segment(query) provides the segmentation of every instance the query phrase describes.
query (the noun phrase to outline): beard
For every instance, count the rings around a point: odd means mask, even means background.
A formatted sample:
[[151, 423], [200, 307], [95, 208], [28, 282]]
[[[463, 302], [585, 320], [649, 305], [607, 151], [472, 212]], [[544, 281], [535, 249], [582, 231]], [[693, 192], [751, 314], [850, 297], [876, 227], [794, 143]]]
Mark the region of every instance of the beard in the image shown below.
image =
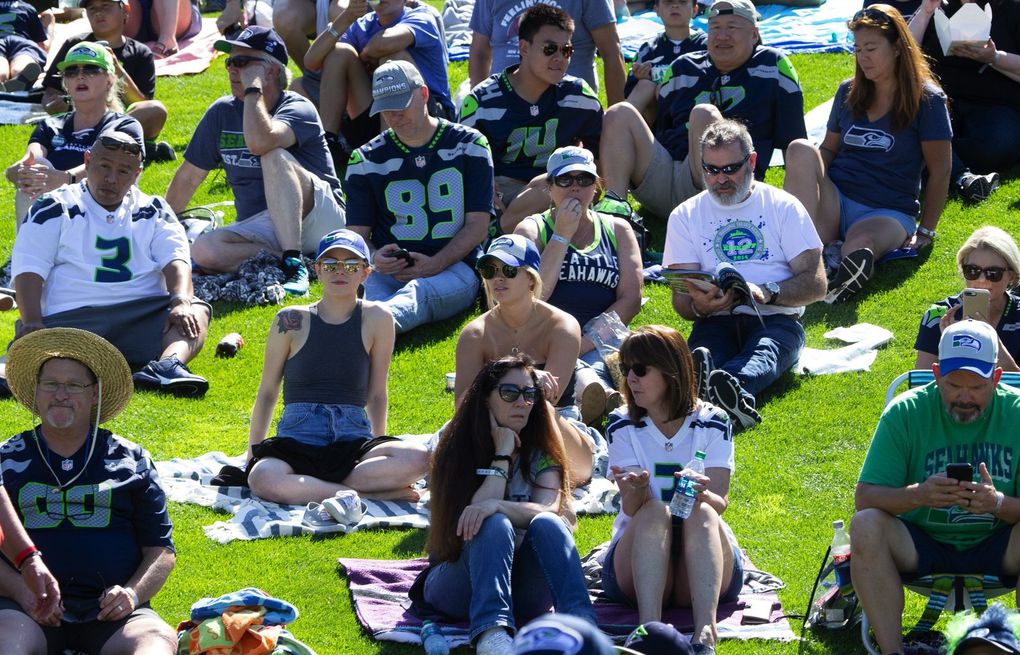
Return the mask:
[[949, 413], [954, 420], [962, 424], [967, 424], [975, 422], [983, 416], [984, 410], [976, 404], [970, 403], [964, 404], [952, 403], [948, 409]]
[[721, 205], [730, 206], [738, 204], [747, 198], [754, 178], [750, 171], [745, 171], [744, 175], [742, 180], [738, 182], [731, 177], [724, 182], [708, 185], [708, 191], [712, 198]]

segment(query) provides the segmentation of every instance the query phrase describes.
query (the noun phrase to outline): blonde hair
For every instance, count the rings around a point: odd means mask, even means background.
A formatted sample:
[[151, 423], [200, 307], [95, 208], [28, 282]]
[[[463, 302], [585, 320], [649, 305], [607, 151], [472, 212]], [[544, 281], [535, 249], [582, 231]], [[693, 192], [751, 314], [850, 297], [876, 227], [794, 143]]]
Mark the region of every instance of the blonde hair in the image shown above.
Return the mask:
[[[120, 98], [124, 85], [123, 81], [118, 78], [115, 71], [106, 70], [106, 76], [110, 83], [110, 87], [107, 93], [106, 101], [106, 105], [109, 110], [119, 113], [124, 113], [124, 106]], [[66, 79], [62, 77], [61, 82], [65, 92], [67, 94]], [[73, 100], [71, 100], [72, 109], [74, 107]]]
[[962, 273], [963, 266], [972, 253], [979, 249], [987, 249], [997, 254], [1006, 262], [1006, 266], [1013, 275], [1013, 287], [1020, 279], [1020, 251], [1014, 239], [1006, 232], [1000, 228], [993, 226], [984, 226], [974, 231], [957, 252], [957, 261], [958, 271]]

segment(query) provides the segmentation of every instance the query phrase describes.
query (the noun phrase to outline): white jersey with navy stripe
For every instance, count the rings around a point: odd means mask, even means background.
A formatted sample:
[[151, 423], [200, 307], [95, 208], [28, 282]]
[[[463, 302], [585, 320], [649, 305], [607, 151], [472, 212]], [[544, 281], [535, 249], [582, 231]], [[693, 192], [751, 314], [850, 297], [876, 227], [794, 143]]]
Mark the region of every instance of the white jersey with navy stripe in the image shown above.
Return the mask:
[[190, 263], [190, 250], [185, 233], [168, 203], [162, 197], [145, 195], [136, 187], [131, 188], [119, 207], [107, 211], [92, 198], [84, 182], [63, 186], [39, 198], [32, 206], [16, 238], [12, 254], [12, 278], [32, 272], [43, 278], [42, 314], [46, 316], [85, 306], [104, 306], [168, 293], [162, 273], [163, 268], [175, 259]]

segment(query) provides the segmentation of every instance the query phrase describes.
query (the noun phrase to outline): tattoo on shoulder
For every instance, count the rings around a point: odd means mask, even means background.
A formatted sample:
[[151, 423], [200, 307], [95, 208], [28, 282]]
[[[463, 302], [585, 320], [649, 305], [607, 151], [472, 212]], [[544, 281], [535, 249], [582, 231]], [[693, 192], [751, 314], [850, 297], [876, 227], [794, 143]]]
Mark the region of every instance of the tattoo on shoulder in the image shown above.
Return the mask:
[[279, 333], [285, 333], [289, 331], [301, 330], [303, 318], [300, 311], [293, 309], [289, 309], [280, 313], [278, 317], [278, 327]]

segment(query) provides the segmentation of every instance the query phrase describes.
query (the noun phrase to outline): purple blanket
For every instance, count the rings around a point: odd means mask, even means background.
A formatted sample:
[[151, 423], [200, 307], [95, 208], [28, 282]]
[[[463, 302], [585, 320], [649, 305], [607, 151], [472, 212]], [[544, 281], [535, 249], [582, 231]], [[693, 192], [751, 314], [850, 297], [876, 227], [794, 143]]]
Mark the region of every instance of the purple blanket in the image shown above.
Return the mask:
[[[421, 620], [407, 611], [410, 601], [407, 595], [417, 574], [427, 566], [427, 559], [399, 560], [383, 560], [340, 558], [339, 563], [345, 570], [359, 623], [376, 639], [407, 643], [420, 643], [419, 635]], [[745, 556], [745, 583], [738, 601], [718, 607], [717, 625], [720, 638], [794, 640], [795, 636], [784, 616], [784, 612], [775, 591], [753, 591], [762, 588], [759, 573]], [[636, 609], [598, 599], [594, 604], [601, 629], [611, 635], [626, 635], [637, 625]], [[743, 608], [758, 600], [772, 601], [772, 610], [770, 623], [743, 625]], [[690, 633], [693, 628], [691, 611], [687, 610], [666, 610], [661, 620], [674, 625], [683, 632]], [[451, 647], [468, 644], [468, 627], [466, 623], [440, 625]], [[775, 584], [764, 584], [767, 589]]]

